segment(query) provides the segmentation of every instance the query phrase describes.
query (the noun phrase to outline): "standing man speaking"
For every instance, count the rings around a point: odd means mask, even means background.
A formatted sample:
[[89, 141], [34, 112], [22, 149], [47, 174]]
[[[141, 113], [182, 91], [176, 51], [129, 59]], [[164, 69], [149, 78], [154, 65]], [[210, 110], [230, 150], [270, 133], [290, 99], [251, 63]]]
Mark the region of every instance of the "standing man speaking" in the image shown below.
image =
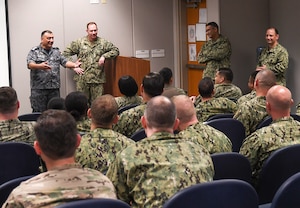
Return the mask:
[[71, 42], [69, 46], [65, 50], [63, 54], [69, 58], [74, 55], [77, 55], [77, 57], [81, 62], [81, 68], [85, 71], [81, 74], [75, 74], [74, 78], [76, 85], [77, 90], [82, 92], [86, 94], [90, 104], [98, 96], [103, 95], [103, 85], [105, 82], [105, 78], [104, 63], [106, 58], [116, 58], [119, 54], [119, 49], [112, 43], [102, 38], [98, 37], [98, 30], [96, 22], [88, 22], [86, 31], [88, 36], [83, 37]]

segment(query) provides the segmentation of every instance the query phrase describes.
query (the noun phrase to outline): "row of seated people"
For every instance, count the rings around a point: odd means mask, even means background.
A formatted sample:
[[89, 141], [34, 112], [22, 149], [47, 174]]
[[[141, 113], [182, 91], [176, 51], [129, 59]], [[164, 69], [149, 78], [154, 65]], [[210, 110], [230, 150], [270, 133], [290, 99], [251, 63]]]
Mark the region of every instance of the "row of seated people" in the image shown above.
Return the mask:
[[[214, 173], [210, 154], [215, 152], [214, 148], [225, 148], [229, 146], [228, 150], [218, 150], [222, 151], [231, 151], [231, 141], [220, 132], [210, 129], [197, 119], [189, 123], [183, 124], [185, 116], [190, 119], [190, 112], [194, 118], [195, 109], [190, 99], [186, 96], [180, 96], [172, 98], [173, 102], [161, 96], [164, 85], [162, 77], [156, 73], [151, 73], [144, 78], [142, 86], [142, 96], [145, 103], [121, 113], [119, 121], [117, 115], [118, 107], [113, 97], [108, 95], [101, 96], [94, 101], [87, 113], [91, 119], [91, 132], [84, 135], [77, 151], [77, 161], [85, 167], [84, 161], [90, 161], [91, 168], [97, 170], [102, 165], [106, 166], [107, 170], [100, 170], [107, 175], [115, 187], [118, 198], [130, 204], [134, 207], [141, 206], [159, 206], [179, 189], [195, 183], [199, 183], [212, 180]], [[291, 95], [287, 88], [280, 86], [274, 86], [270, 92], [270, 100], [266, 95], [269, 105], [268, 112], [284, 113], [284, 121], [295, 125], [299, 124], [289, 117], [291, 102]], [[291, 130], [276, 128], [284, 133], [286, 143], [280, 142], [281, 147], [297, 142], [297, 133], [298, 129], [291, 125], [285, 125], [281, 128], [291, 128]], [[138, 128], [144, 128], [148, 138], [136, 143], [128, 139]], [[130, 143], [122, 146], [122, 142], [115, 142], [116, 138], [107, 133], [113, 133], [121, 137], [125, 136], [126, 142]], [[161, 169], [154, 166], [162, 161], [170, 165]], [[98, 161], [105, 157], [105, 153], [110, 150], [111, 152], [106, 161]], [[192, 138], [192, 131], [199, 134], [189, 141], [183, 138]], [[180, 107], [188, 109], [183, 111], [184, 116], [180, 117]], [[180, 130], [179, 135], [172, 135], [175, 128]], [[184, 131], [192, 128], [191, 132], [187, 131], [189, 136], [185, 136]], [[167, 186], [171, 180], [176, 187]], [[283, 101], [286, 105], [277, 104]], [[54, 134], [59, 133], [51, 128]], [[255, 148], [250, 151], [257, 150], [262, 148]], [[275, 107], [281, 106], [280, 111]], [[115, 110], [109, 112], [110, 107]], [[274, 134], [274, 129], [269, 132]], [[48, 171], [50, 170], [45, 160]], [[198, 142], [202, 145], [194, 145]], [[257, 161], [261, 157], [255, 157]], [[272, 138], [269, 142], [276, 140]], [[85, 148], [83, 142], [87, 143]], [[283, 110], [283, 106], [288, 109]], [[289, 141], [293, 137], [293, 142]], [[208, 144], [203, 144], [203, 140]], [[108, 137], [105, 141], [104, 136]], [[113, 143], [110, 147], [109, 142]], [[219, 142], [220, 146], [215, 145]], [[117, 150], [118, 146], [122, 148]]]

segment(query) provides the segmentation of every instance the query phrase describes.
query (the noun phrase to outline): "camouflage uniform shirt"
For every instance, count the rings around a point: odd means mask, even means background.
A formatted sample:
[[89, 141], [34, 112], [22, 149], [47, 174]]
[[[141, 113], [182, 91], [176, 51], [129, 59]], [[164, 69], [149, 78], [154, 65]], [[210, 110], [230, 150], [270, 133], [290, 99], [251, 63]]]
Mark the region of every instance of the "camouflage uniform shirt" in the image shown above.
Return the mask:
[[134, 96], [130, 96], [132, 97], [125, 96], [115, 97], [115, 99], [118, 105], [118, 108], [124, 107], [132, 104], [137, 104], [139, 105], [143, 103], [143, 100], [141, 96], [136, 95]]
[[113, 130], [114, 130], [124, 135], [129, 138], [131, 137], [133, 133], [142, 128], [141, 121], [140, 121], [142, 116], [143, 116], [145, 108], [146, 108], [146, 104], [145, 103], [125, 111], [120, 114], [119, 120], [117, 124], [113, 126]]
[[187, 138], [187, 139], [195, 142], [203, 146], [208, 150], [210, 154], [224, 152], [232, 152], [232, 144], [230, 140], [225, 134], [218, 130], [208, 125], [203, 124], [202, 122], [198, 122], [198, 123], [191, 125], [184, 130], [180, 131], [178, 135], [183, 138]]
[[22, 183], [11, 193], [3, 207], [10, 208], [19, 208], [24, 207], [28, 208], [49, 207], [55, 207], [66, 202], [91, 198], [116, 198], [114, 187], [109, 179], [98, 171], [90, 169], [85, 169], [77, 164], [69, 164], [38, 175]]
[[77, 151], [76, 158], [78, 163], [79, 163], [84, 167], [92, 168], [101, 172], [104, 174], [106, 173], [109, 166], [114, 160], [117, 153], [129, 145], [134, 143], [134, 141], [126, 137], [125, 136], [110, 129], [97, 128], [89, 133], [82, 136], [81, 143]]
[[235, 85], [231, 83], [225, 83], [223, 84], [215, 84], [214, 89], [215, 87], [215, 92], [214, 97], [218, 98], [219, 97], [225, 97], [235, 102], [242, 96], [242, 92], [240, 88]]
[[220, 36], [216, 41], [208, 40], [202, 47], [197, 57], [197, 60], [199, 63], [206, 64], [206, 67], [203, 74], [203, 77], [210, 77], [214, 79], [216, 71], [220, 68], [225, 67], [225, 68], [229, 68], [231, 64], [230, 63], [230, 57], [232, 52], [231, 49], [231, 45], [229, 39], [221, 35]]
[[197, 117], [200, 122], [204, 122], [205, 121], [210, 117], [217, 114], [231, 113], [235, 113], [237, 109], [237, 107], [236, 103], [232, 101], [227, 98], [221, 97], [217, 98], [212, 98], [209, 100], [204, 101], [199, 103], [196, 107], [197, 115]]
[[78, 121], [77, 122], [77, 130], [82, 134], [84, 134], [90, 132], [91, 126], [91, 119], [87, 117], [84, 117], [82, 120]]
[[48, 65], [52, 66], [50, 70], [38, 69], [30, 70], [30, 81], [31, 89], [55, 89], [60, 88], [60, 65], [65, 66], [68, 60], [62, 55], [58, 48], [54, 47], [53, 47], [48, 51], [39, 46], [32, 48], [28, 54], [27, 59], [27, 64], [28, 64], [32, 62], [38, 64], [42, 63], [43, 62], [48, 62]]
[[246, 102], [256, 97], [256, 92], [257, 91], [253, 90], [251, 92], [242, 96], [237, 100], [237, 104], [238, 106], [245, 102]]
[[18, 119], [14, 119], [10, 120], [0, 121], [0, 142], [24, 142], [33, 145], [33, 144], [36, 139], [34, 131], [34, 126], [35, 122], [29, 122], [21, 121]]
[[261, 128], [254, 132], [244, 140], [244, 142], [239, 152], [244, 155], [249, 159], [252, 169], [252, 173], [254, 181], [254, 184], [257, 184], [258, 178], [263, 164], [265, 160], [269, 157], [271, 153], [280, 148], [291, 145], [296, 144], [300, 144], [300, 122], [296, 121], [291, 117], [284, 117], [286, 118], [279, 119], [272, 122], [269, 126]]
[[79, 75], [75, 74], [74, 79], [76, 82], [79, 81], [83, 83], [92, 84], [105, 83], [105, 74], [103, 65], [99, 66], [98, 62], [101, 57], [110, 58], [114, 58], [119, 55], [119, 49], [110, 42], [102, 38], [98, 37], [97, 40], [91, 43], [87, 37], [83, 37], [70, 43], [70, 44], [65, 50], [63, 54], [69, 58], [74, 55], [77, 55], [77, 59], [81, 59], [81, 68], [84, 69], [84, 75]]
[[277, 84], [286, 85], [286, 81], [285, 74], [288, 67], [289, 60], [289, 56], [287, 51], [282, 45], [278, 44], [273, 48], [271, 49], [265, 48], [262, 50], [260, 55], [258, 59], [258, 66], [266, 65], [268, 69], [272, 70], [275, 73]]
[[168, 98], [172, 98], [173, 96], [182, 95], [186, 95], [186, 93], [183, 89], [175, 87], [170, 86], [168, 87], [164, 87], [164, 89], [162, 95], [168, 97]]
[[117, 155], [116, 159], [109, 168], [107, 175], [115, 185], [118, 198], [128, 203], [132, 202], [132, 207], [161, 208], [165, 202], [174, 194], [184, 188], [194, 184], [212, 181], [214, 173], [213, 164], [209, 152], [200, 145], [195, 145], [195, 143], [178, 137], [165, 131], [164, 133], [156, 133], [151, 136], [133, 144], [122, 151]]
[[238, 109], [233, 118], [234, 118], [242, 122], [245, 128], [245, 136], [249, 135], [256, 130], [257, 125], [266, 117], [268, 116], [268, 114], [266, 110], [266, 100], [265, 96], [261, 96], [257, 97], [256, 95], [256, 97], [247, 102], [244, 103], [240, 105]]

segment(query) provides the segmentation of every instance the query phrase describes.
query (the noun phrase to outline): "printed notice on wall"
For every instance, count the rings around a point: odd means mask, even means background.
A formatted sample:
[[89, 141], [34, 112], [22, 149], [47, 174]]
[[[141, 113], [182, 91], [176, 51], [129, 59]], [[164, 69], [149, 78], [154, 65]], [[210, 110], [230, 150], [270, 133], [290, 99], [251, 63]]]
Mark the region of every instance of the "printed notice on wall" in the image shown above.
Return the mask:
[[199, 23], [207, 23], [207, 9], [205, 8], [200, 8], [199, 11]]
[[196, 24], [196, 40], [199, 41], [206, 41], [206, 24], [201, 23], [197, 23], [199, 24]]
[[196, 44], [189, 44], [189, 61], [197, 61], [196, 56]]

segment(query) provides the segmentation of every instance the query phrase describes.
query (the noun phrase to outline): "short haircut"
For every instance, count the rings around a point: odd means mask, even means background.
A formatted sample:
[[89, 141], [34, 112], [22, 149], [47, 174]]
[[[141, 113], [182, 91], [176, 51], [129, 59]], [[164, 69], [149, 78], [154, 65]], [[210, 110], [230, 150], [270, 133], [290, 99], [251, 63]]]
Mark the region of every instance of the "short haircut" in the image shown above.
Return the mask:
[[137, 94], [138, 90], [138, 86], [135, 80], [132, 76], [128, 75], [125, 75], [121, 77], [120, 78], [118, 81], [118, 85], [120, 92], [124, 95], [128, 97], [135, 96]]
[[206, 24], [206, 26], [210, 26], [216, 28], [218, 31], [219, 29], [219, 27], [217, 23], [215, 22], [210, 22]]
[[200, 95], [205, 98], [211, 97], [212, 94], [214, 89], [214, 83], [212, 79], [213, 78], [207, 77], [205, 77], [201, 80], [200, 81], [198, 85], [198, 90]]
[[162, 76], [157, 72], [150, 72], [150, 73], [146, 75], [143, 79], [142, 83], [144, 91], [150, 96], [152, 97], [157, 96], [162, 94], [164, 87], [164, 82]]
[[92, 122], [98, 126], [105, 126], [110, 125], [117, 114], [118, 112], [118, 106], [116, 102], [114, 97], [111, 95], [107, 94], [97, 97], [92, 103], [91, 108]]
[[162, 68], [159, 72], [162, 77], [163, 77], [164, 81], [165, 84], [169, 84], [173, 75], [172, 70], [170, 68], [166, 67]]
[[86, 116], [88, 108], [88, 99], [86, 95], [82, 92], [76, 91], [68, 94], [65, 99], [65, 103], [66, 111], [67, 111], [74, 117], [76, 121], [80, 121], [81, 120]]
[[65, 99], [60, 97], [53, 97], [55, 98], [51, 98], [47, 104], [47, 109], [52, 109], [63, 110], [67, 109], [65, 107]]
[[219, 68], [218, 71], [220, 76], [221, 74], [222, 78], [223, 76], [225, 80], [231, 82], [233, 81], [233, 73], [231, 69], [229, 68]]
[[176, 114], [176, 109], [174, 103], [168, 98], [164, 96], [157, 96], [153, 98], [147, 103], [147, 105], [144, 114], [147, 121], [147, 125], [151, 128], [163, 129], [168, 128], [173, 128], [174, 122], [175, 124]]
[[276, 85], [276, 77], [274, 72], [268, 69], [264, 69], [262, 70], [261, 70], [257, 73], [256, 78], [260, 84], [261, 87], [267, 89], [271, 88], [272, 86]]
[[45, 31], [42, 31], [41, 36], [42, 38], [44, 34], [47, 33], [52, 34], [52, 31], [48, 30], [43, 30]]
[[88, 22], [86, 27], [87, 27], [88, 30], [89, 25], [96, 25], [97, 28], [97, 24], [94, 22]]
[[277, 28], [273, 27], [269, 27], [268, 30], [270, 29], [274, 29], [276, 35], [279, 35], [279, 32]]
[[46, 156], [54, 160], [66, 158], [74, 156], [77, 145], [77, 130], [76, 123], [73, 117], [67, 112], [63, 110], [55, 110], [51, 109], [43, 112], [39, 117], [35, 126], [34, 129], [39, 146]]
[[4, 86], [5, 87], [0, 87], [0, 112], [3, 114], [7, 114], [12, 113], [16, 110], [16, 106], [18, 102], [18, 99], [16, 91], [12, 87]]

